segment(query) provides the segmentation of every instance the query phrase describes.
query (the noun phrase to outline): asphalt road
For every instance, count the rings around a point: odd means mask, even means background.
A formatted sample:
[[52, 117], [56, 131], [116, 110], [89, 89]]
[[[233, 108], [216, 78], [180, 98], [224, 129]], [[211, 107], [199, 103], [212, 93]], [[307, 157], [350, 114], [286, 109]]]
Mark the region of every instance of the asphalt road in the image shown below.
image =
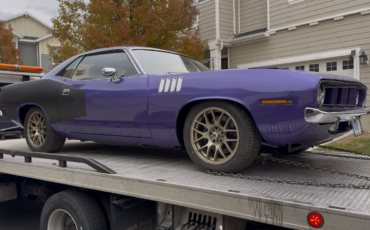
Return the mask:
[[0, 202], [0, 230], [39, 230], [39, 221], [43, 205], [43, 202], [38, 199], [33, 201], [29, 201], [25, 199], [17, 199], [9, 201]]

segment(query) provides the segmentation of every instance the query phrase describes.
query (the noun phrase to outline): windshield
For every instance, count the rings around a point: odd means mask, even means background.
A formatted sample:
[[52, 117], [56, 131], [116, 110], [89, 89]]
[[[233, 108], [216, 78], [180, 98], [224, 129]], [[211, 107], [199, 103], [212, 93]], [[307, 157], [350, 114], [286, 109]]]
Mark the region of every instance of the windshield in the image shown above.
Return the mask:
[[161, 72], [170, 73], [182, 73], [197, 72], [210, 71], [206, 66], [195, 60], [181, 55], [159, 51], [149, 50], [133, 50], [132, 52], [142, 68], [145, 73], [163, 73]]

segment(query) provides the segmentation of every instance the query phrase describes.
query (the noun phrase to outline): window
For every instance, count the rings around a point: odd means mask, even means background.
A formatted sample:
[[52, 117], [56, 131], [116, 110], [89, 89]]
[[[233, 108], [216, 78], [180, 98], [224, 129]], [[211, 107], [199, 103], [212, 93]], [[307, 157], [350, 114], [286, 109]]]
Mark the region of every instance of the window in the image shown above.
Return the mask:
[[309, 71], [318, 72], [319, 72], [319, 64], [313, 64], [309, 65]]
[[228, 58], [222, 58], [221, 61], [221, 69], [228, 69]]
[[299, 70], [304, 71], [305, 70], [305, 66], [303, 65], [301, 66], [297, 66], [296, 65], [295, 70]]
[[194, 15], [196, 16], [193, 16], [192, 22], [195, 23], [197, 23], [199, 20], [199, 15]]
[[116, 51], [116, 52], [91, 55], [85, 56], [80, 63], [76, 69], [72, 77], [73, 80], [82, 80], [97, 79], [101, 79], [106, 78], [102, 74], [102, 69], [108, 67], [116, 69], [118, 78], [123, 77], [127, 77], [139, 74], [138, 73], [132, 64], [128, 57], [126, 53], [122, 51]]
[[195, 15], [195, 17], [194, 15], [192, 21], [193, 23], [192, 28], [198, 27], [199, 25], [199, 15]]
[[59, 72], [56, 76], [58, 76], [68, 78], [70, 79], [76, 67], [82, 58], [82, 56], [78, 58], [66, 67]]
[[336, 71], [337, 69], [337, 62], [330, 62], [326, 64], [327, 68], [327, 71]]
[[183, 73], [196, 72], [209, 71], [209, 69], [205, 66], [199, 62], [193, 59], [174, 53], [150, 50], [143, 50], [137, 49], [139, 50], [133, 50], [132, 52], [142, 68], [145, 73]]
[[346, 60], [344, 61], [343, 62], [343, 70], [352, 69], [354, 69], [354, 65], [353, 60]]

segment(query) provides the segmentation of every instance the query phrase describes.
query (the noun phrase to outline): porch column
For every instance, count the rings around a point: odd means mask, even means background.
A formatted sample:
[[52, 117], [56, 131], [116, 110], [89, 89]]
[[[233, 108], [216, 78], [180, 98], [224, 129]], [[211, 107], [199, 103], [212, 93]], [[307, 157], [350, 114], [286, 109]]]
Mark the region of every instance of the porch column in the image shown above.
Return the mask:
[[223, 47], [222, 46], [221, 42], [219, 41], [213, 40], [215, 41], [211, 41], [208, 43], [210, 52], [210, 66], [211, 70], [221, 70], [221, 52]]

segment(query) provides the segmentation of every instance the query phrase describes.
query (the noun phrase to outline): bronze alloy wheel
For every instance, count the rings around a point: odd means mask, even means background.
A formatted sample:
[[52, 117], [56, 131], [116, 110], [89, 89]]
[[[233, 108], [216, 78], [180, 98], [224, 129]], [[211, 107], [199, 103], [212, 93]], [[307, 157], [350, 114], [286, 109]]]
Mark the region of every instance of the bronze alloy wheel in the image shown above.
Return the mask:
[[42, 146], [45, 141], [46, 137], [46, 125], [44, 115], [37, 111], [34, 111], [29, 117], [27, 124], [27, 133], [29, 141], [33, 146], [37, 148], [41, 146]]
[[210, 107], [200, 111], [195, 117], [191, 125], [190, 140], [194, 150], [200, 159], [207, 163], [216, 165], [223, 164], [233, 158], [238, 148], [239, 142], [239, 130], [237, 124], [231, 114], [222, 108]]

